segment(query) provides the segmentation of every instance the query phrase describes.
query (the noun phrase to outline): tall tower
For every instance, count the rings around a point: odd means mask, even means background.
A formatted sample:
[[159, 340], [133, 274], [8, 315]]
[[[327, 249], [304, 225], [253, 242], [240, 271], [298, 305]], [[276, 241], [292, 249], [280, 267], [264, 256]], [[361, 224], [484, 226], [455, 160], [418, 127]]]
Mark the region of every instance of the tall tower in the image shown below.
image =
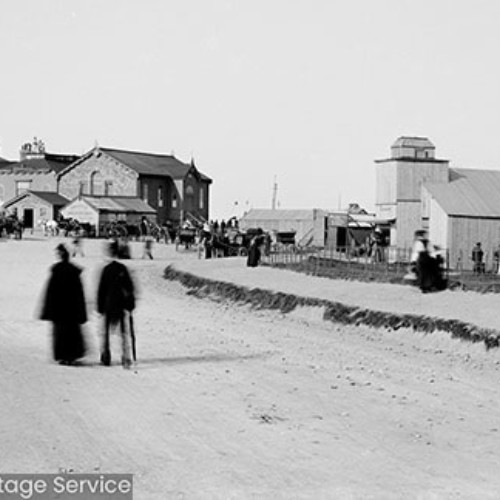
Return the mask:
[[376, 206], [377, 216], [391, 221], [391, 244], [400, 248], [408, 248], [412, 245], [415, 231], [425, 226], [422, 214], [422, 184], [428, 183], [448, 182], [449, 160], [435, 159], [435, 147], [427, 137], [414, 137], [402, 136], [397, 139], [391, 147], [391, 158], [375, 160], [376, 168]]

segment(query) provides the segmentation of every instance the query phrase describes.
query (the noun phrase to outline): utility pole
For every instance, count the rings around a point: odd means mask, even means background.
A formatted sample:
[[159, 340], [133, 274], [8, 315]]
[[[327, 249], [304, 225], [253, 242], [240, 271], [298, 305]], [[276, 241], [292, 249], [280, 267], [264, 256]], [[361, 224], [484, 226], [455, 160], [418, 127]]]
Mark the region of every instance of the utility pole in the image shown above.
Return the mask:
[[278, 186], [276, 178], [276, 175], [274, 178], [273, 190], [272, 203], [272, 209], [275, 210], [276, 208], [277, 194]]

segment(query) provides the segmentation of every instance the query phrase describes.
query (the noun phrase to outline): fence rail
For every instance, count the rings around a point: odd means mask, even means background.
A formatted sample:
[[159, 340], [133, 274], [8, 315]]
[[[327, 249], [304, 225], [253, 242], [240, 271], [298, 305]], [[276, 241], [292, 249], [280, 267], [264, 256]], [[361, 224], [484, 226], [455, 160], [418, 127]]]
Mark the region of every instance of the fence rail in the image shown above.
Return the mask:
[[[269, 265], [292, 268], [310, 274], [350, 279], [360, 279], [366, 281], [381, 281], [397, 283], [402, 283], [409, 270], [412, 248], [380, 247], [372, 252], [361, 253], [356, 249], [349, 247], [323, 248], [306, 248], [287, 246], [274, 248], [263, 256], [263, 262]], [[449, 252], [441, 249], [440, 253], [444, 260], [444, 272], [450, 286], [474, 290], [500, 292], [500, 280], [498, 260], [494, 259], [494, 252], [484, 252], [483, 265], [480, 272], [473, 272], [473, 263], [468, 252], [462, 251], [458, 252], [459, 258], [453, 267], [449, 266]]]

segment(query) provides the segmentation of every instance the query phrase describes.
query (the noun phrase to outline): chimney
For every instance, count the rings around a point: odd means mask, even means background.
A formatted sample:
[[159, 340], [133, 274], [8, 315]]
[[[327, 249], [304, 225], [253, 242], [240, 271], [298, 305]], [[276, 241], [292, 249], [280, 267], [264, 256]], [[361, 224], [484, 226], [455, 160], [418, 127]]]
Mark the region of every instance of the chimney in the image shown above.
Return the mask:
[[35, 136], [32, 142], [28, 142], [22, 145], [20, 151], [20, 161], [35, 159], [43, 159], [45, 156], [45, 145], [42, 140], [37, 139]]

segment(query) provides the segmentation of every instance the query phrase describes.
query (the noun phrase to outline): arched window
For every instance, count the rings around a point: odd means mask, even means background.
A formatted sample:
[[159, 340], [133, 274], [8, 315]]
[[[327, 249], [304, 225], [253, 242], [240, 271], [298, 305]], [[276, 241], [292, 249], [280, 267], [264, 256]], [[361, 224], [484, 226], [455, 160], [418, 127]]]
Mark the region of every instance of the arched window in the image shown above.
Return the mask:
[[95, 196], [96, 195], [103, 195], [104, 193], [104, 181], [100, 172], [96, 171], [95, 171], [91, 173], [90, 178], [90, 194]]

